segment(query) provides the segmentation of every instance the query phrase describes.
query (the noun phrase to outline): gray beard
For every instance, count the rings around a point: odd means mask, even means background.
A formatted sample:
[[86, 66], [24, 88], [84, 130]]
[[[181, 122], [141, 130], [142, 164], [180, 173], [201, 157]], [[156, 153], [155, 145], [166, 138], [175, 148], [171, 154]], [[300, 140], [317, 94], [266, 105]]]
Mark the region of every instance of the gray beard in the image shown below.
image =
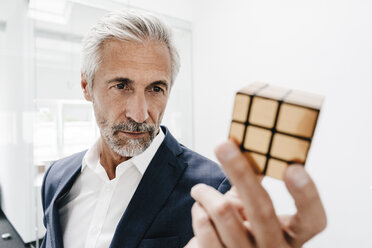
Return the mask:
[[[138, 123], [134, 121], [130, 121], [126, 123], [121, 123], [112, 125], [108, 125], [106, 120], [98, 122], [101, 134], [111, 149], [121, 156], [126, 157], [132, 157], [137, 155], [143, 152], [149, 147], [156, 135], [159, 127], [154, 124]], [[149, 132], [149, 137], [134, 139], [120, 138], [117, 136], [121, 131], [134, 132]]]

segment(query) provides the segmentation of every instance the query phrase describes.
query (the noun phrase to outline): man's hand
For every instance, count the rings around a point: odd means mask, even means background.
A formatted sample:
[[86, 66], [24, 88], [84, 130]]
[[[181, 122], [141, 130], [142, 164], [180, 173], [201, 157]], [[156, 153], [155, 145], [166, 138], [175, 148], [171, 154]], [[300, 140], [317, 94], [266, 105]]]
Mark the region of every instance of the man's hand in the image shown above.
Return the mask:
[[297, 212], [294, 216], [276, 216], [270, 197], [261, 185], [260, 180], [234, 142], [229, 141], [216, 148], [216, 154], [231, 182], [234, 186], [231, 191], [223, 195], [213, 188], [202, 184], [194, 186], [190, 194], [196, 201], [192, 209], [193, 226], [195, 237], [188, 243], [187, 248], [197, 247], [201, 248], [208, 247], [258, 247], [263, 248], [300, 247], [307, 241], [325, 228], [326, 224], [326, 215], [314, 183], [301, 165], [291, 165], [285, 172], [284, 181], [296, 204]]

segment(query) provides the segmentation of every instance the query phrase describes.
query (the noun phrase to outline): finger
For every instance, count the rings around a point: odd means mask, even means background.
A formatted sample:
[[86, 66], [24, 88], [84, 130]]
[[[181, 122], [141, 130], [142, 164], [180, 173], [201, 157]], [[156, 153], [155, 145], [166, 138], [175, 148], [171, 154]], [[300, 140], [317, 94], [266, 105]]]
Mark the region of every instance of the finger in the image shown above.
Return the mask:
[[289, 221], [289, 234], [294, 236], [296, 241], [301, 245], [321, 231], [326, 227], [326, 214], [316, 187], [314, 183], [302, 165], [290, 165], [286, 171], [284, 177], [284, 181], [291, 195], [293, 196], [297, 210], [296, 215]]
[[198, 246], [196, 237], [193, 237], [187, 244], [184, 248], [199, 248]]
[[237, 188], [238, 193], [241, 198], [244, 205], [247, 217], [251, 224], [253, 234], [259, 247], [272, 247], [279, 244], [284, 244], [285, 240], [279, 222], [277, 218], [270, 198], [268, 194], [261, 185], [261, 184], [247, 160], [236, 145], [230, 140], [216, 148], [215, 152], [218, 159], [221, 163], [232, 184]]
[[289, 227], [292, 220], [294, 216], [292, 215], [282, 215], [278, 216], [279, 221], [283, 230], [287, 231], [288, 227]]
[[221, 238], [222, 243], [228, 247], [252, 247], [251, 243], [248, 236], [248, 233], [238, 212], [238, 211], [228, 199], [214, 188], [203, 184], [200, 184], [193, 187], [191, 191], [192, 196], [205, 210], [208, 214], [212, 220], [220, 238]]
[[225, 196], [230, 196], [228, 197], [232, 196], [231, 197], [239, 199], [239, 196], [235, 186], [232, 186], [229, 191], [228, 190], [225, 194]]
[[193, 247], [205, 248], [208, 247], [217, 247], [215, 248], [223, 247], [214, 227], [208, 215], [202, 207], [196, 202], [193, 206], [192, 209], [192, 224], [196, 240], [197, 246], [190, 246]]
[[238, 211], [243, 220], [247, 220], [246, 214], [245, 214], [244, 210], [244, 206], [236, 190], [235, 186], [232, 186], [230, 190], [224, 194], [227, 199], [229, 199], [234, 206]]

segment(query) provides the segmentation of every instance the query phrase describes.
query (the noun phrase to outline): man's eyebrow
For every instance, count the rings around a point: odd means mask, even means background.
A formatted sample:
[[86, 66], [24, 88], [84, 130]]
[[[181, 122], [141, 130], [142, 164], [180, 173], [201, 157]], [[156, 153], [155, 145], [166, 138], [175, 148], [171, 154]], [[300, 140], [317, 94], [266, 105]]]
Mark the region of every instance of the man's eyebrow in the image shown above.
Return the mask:
[[118, 77], [116, 78], [110, 79], [110, 80], [106, 82], [108, 83], [119, 82], [125, 84], [130, 84], [134, 82], [128, 78]]
[[151, 85], [161, 85], [165, 87], [167, 91], [168, 89], [168, 83], [167, 82], [162, 80], [157, 80], [159, 81], [155, 81], [150, 84]]

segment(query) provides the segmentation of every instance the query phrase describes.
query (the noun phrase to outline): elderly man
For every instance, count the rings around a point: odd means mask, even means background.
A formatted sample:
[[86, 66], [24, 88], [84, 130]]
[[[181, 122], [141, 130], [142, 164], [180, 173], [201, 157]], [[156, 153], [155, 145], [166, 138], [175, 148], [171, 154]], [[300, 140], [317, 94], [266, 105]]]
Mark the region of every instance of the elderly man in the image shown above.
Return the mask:
[[[219, 149], [217, 155], [237, 188], [224, 195], [230, 188], [230, 184], [218, 165], [181, 145], [175, 140], [166, 128], [160, 125], [170, 92], [179, 68], [179, 59], [172, 40], [169, 28], [156, 18], [150, 15], [136, 12], [120, 11], [105, 16], [90, 31], [84, 40], [81, 81], [84, 97], [92, 103], [101, 136], [88, 150], [54, 162], [45, 174], [42, 190], [42, 199], [46, 232], [42, 247], [93, 248], [116, 247], [182, 247], [188, 243], [188, 247], [291, 247], [297, 247], [322, 229], [325, 218], [315, 186], [298, 173], [293, 173], [288, 182], [302, 182], [288, 189], [296, 191], [295, 200], [302, 205], [312, 202], [314, 207], [304, 211], [299, 207], [299, 214], [287, 222], [277, 219], [269, 198], [241, 153], [231, 142]], [[196, 202], [193, 208], [193, 226], [190, 212], [195, 198]], [[305, 173], [301, 166], [299, 172]], [[204, 185], [193, 186], [200, 183]]]
[[169, 131], [160, 125], [170, 92], [179, 68], [179, 59], [168, 27], [151, 15], [136, 12], [122, 11], [109, 14], [101, 19], [90, 31], [83, 41], [83, 51], [81, 84], [84, 96], [87, 100], [92, 102], [101, 136], [88, 151], [81, 152], [55, 162], [45, 174], [42, 193], [46, 234], [41, 247], [91, 248], [96, 247], [182, 247], [193, 237], [191, 221], [191, 208], [194, 201], [190, 195], [191, 187], [198, 183], [205, 183], [222, 192], [226, 191], [231, 187], [218, 165], [181, 145], [174, 139]]

